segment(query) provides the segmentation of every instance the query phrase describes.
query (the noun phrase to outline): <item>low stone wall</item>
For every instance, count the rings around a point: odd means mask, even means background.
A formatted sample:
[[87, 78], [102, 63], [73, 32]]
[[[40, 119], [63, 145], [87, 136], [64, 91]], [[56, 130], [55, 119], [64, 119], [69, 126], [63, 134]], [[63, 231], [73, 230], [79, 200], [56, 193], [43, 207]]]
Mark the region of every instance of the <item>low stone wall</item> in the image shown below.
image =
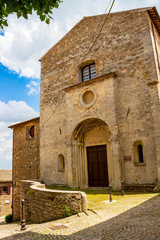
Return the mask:
[[40, 223], [64, 217], [69, 216], [78, 212], [85, 211], [87, 210], [87, 200], [86, 195], [84, 192], [74, 191], [68, 191], [50, 190], [45, 188], [45, 185], [37, 181], [23, 180], [21, 181], [20, 194], [20, 200], [24, 199], [25, 201], [25, 216], [26, 222], [39, 223]]

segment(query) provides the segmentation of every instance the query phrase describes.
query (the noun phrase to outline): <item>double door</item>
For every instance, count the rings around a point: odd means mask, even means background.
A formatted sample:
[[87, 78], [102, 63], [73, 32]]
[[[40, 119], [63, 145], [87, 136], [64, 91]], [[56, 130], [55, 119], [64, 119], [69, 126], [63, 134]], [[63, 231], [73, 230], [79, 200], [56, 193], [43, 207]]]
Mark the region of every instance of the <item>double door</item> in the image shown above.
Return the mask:
[[87, 153], [88, 167], [88, 171], [89, 187], [103, 187], [108, 186], [108, 169], [107, 158], [106, 145], [101, 145], [97, 146], [87, 147]]

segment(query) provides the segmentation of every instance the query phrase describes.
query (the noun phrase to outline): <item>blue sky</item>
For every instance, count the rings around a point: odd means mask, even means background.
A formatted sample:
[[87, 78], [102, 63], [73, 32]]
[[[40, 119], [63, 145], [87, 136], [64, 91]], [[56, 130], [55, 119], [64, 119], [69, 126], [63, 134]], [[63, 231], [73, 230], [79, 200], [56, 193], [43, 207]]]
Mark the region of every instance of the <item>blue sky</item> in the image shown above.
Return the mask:
[[[12, 130], [7, 128], [9, 125], [35, 117], [39, 115], [40, 81], [40, 64], [39, 60], [47, 50], [51, 47], [71, 29], [78, 21], [85, 16], [103, 14], [105, 9], [109, 2], [109, 0], [80, 0], [82, 1], [74, 0], [65, 0], [60, 5], [59, 9], [54, 11], [54, 19], [49, 26], [41, 22], [35, 14], [31, 15], [28, 20], [22, 19], [24, 18], [17, 19], [15, 15], [9, 16], [8, 21], [9, 26], [4, 28], [4, 31], [0, 31], [0, 169], [11, 169], [12, 165]], [[134, 0], [130, 1], [126, 0], [116, 0], [113, 11], [120, 11], [137, 8], [151, 6], [156, 6], [158, 11], [160, 12], [160, 0]]]
[[35, 94], [29, 95], [29, 88], [26, 87], [26, 86], [29, 82], [34, 81], [38, 83], [39, 85], [39, 79], [23, 77], [19, 77], [19, 74], [15, 73], [4, 66], [0, 63], [0, 100], [6, 103], [10, 100], [23, 101], [27, 102], [27, 104], [37, 111], [39, 112], [39, 99], [40, 95], [39, 91]]

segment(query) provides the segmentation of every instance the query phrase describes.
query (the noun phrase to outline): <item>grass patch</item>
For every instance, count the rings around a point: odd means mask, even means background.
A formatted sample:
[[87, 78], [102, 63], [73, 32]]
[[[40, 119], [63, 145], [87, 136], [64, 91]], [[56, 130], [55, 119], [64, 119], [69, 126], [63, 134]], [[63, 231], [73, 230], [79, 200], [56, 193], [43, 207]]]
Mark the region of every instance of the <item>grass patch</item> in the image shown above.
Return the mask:
[[[97, 189], [98, 188], [92, 189], [93, 188], [85, 189], [74, 189], [67, 187], [48, 186], [46, 186], [46, 188], [56, 190], [82, 191], [86, 193], [88, 202], [88, 208], [91, 209], [104, 209], [102, 208], [106, 207], [106, 203], [103, 203], [103, 201], [109, 200], [109, 189], [105, 188], [101, 188]], [[145, 199], [147, 200], [147, 199], [151, 198], [156, 195], [150, 192], [133, 192], [125, 191], [125, 197], [121, 196], [121, 192], [118, 192], [112, 191], [112, 199], [116, 201], [116, 203], [113, 203], [114, 205], [118, 203], [123, 205], [123, 201], [125, 205], [129, 205], [132, 204], [134, 205], [140, 203]]]

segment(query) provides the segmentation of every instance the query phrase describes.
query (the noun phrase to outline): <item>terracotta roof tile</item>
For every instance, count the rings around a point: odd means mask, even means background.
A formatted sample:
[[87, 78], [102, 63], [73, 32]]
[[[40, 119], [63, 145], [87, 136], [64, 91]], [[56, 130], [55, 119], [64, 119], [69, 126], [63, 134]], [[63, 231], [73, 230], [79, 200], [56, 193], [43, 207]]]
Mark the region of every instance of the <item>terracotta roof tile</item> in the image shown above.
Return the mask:
[[4, 181], [2, 182], [8, 181], [12, 181], [12, 170], [0, 170], [0, 182], [1, 182]]

